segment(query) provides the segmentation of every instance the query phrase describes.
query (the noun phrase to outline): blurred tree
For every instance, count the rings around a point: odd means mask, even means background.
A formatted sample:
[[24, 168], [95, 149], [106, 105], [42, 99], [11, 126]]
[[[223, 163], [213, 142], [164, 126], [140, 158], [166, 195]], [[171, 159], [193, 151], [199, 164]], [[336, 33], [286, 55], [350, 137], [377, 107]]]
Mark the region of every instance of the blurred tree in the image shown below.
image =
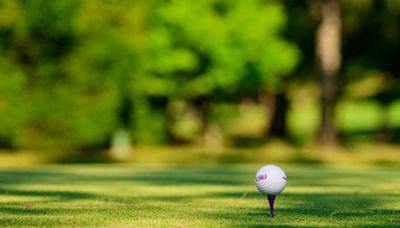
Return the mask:
[[321, 111], [322, 116], [318, 139], [322, 145], [332, 145], [336, 144], [335, 106], [336, 98], [336, 87], [338, 74], [341, 66], [341, 17], [340, 4], [339, 0], [326, 0], [322, 2], [321, 9], [321, 21], [316, 33], [316, 55], [320, 72], [321, 94]]
[[[341, 31], [343, 64], [340, 77], [336, 78], [336, 91], [334, 100], [351, 98], [362, 99], [371, 98], [377, 101], [387, 108], [394, 101], [399, 98], [398, 94], [399, 88], [398, 84], [399, 67], [396, 56], [399, 49], [399, 3], [395, 0], [384, 1], [374, 0], [342, 0], [341, 5], [341, 21], [342, 27]], [[285, 35], [289, 40], [297, 44], [301, 48], [302, 57], [293, 75], [286, 80], [289, 84], [295, 82], [303, 83], [307, 80], [317, 81], [314, 75], [314, 50], [315, 32], [318, 28], [318, 23], [322, 15], [320, 10], [326, 1], [293, 1], [289, 0], [284, 3], [289, 16], [288, 26]], [[387, 129], [388, 117], [382, 112], [382, 128]], [[334, 106], [325, 109], [331, 113], [335, 112]], [[335, 135], [333, 129], [329, 135]], [[372, 84], [366, 86], [366, 83]]]
[[[400, 98], [400, 67], [397, 60], [397, 54], [400, 49], [400, 2], [391, 0], [386, 1], [372, 0], [360, 2], [353, 0], [347, 0], [344, 5], [344, 31], [346, 35], [344, 42], [343, 52], [344, 56], [347, 60], [344, 65], [344, 78], [341, 83], [353, 85], [357, 83], [362, 83], [367, 80], [374, 81], [373, 88], [367, 89], [367, 86], [361, 91], [356, 94], [356, 98], [361, 99], [369, 98], [379, 102], [383, 106], [382, 119], [382, 135], [386, 138], [389, 136], [388, 109], [391, 103]], [[354, 96], [352, 92], [347, 89], [341, 94]], [[353, 87], [346, 87], [358, 91]]]
[[[6, 101], [5, 108], [17, 115], [8, 117], [3, 120], [15, 126], [9, 126], [18, 129], [18, 134], [10, 135], [13, 139], [11, 147], [30, 146], [56, 143], [61, 143], [67, 127], [64, 122], [59, 120], [65, 118], [68, 113], [61, 110], [69, 99], [64, 93], [65, 86], [61, 83], [65, 80], [65, 73], [59, 69], [64, 55], [69, 52], [73, 42], [71, 26], [68, 15], [76, 7], [76, 2], [72, 1], [67, 2], [27, 1], [2, 1], [2, 11], [6, 12], [2, 14], [1, 34], [2, 52], [1, 57], [4, 63], [8, 66], [1, 76], [4, 81], [20, 82], [14, 88], [13, 93], [8, 95], [14, 99], [25, 98], [22, 102], [11, 103]], [[12, 121], [15, 117], [24, 116], [23, 120]], [[6, 91], [9, 84], [5, 84], [2, 91]], [[38, 135], [47, 136], [41, 139]], [[54, 137], [57, 133], [61, 137]], [[21, 103], [23, 108], [19, 107]], [[42, 140], [46, 138], [51, 140]]]
[[[288, 129], [280, 126], [287, 126], [287, 119], [284, 113], [288, 113], [290, 107], [294, 101], [293, 98], [293, 87], [300, 87], [302, 88], [308, 85], [317, 83], [317, 79], [315, 76], [315, 32], [319, 24], [318, 13], [317, 7], [320, 1], [300, 1], [286, 0], [282, 2], [287, 13], [288, 21], [287, 26], [284, 31], [284, 37], [297, 45], [301, 52], [301, 57], [294, 71], [283, 80], [281, 93], [278, 93], [276, 101], [279, 111], [273, 114], [279, 118], [279, 121], [273, 121], [279, 125], [275, 127], [277, 130], [275, 135], [282, 138], [287, 138], [287, 136], [296, 136], [291, 132], [287, 133]], [[305, 133], [303, 132], [301, 136], [304, 137]], [[299, 106], [304, 106], [303, 104], [299, 104]]]
[[14, 28], [23, 15], [18, 1], [4, 1], [0, 1], [0, 147], [12, 148], [16, 143], [15, 141], [24, 124], [26, 117], [24, 114], [26, 110], [25, 109], [24, 102], [26, 98], [24, 95], [24, 89], [26, 85], [26, 76], [22, 70], [17, 66], [13, 62], [10, 58], [11, 53], [9, 47], [13, 43]]
[[298, 61], [298, 52], [296, 48], [281, 37], [280, 33], [285, 24], [285, 15], [280, 5], [275, 2], [267, 2], [256, 0], [248, 1], [210, 0], [194, 1], [174, 0], [172, 1], [152, 1], [149, 23], [152, 60], [150, 68], [151, 73], [158, 76], [162, 82], [170, 86], [168, 91], [171, 99], [179, 99], [188, 100], [199, 109], [206, 112], [199, 116], [203, 116], [204, 131], [207, 132], [207, 122], [209, 122], [207, 112], [207, 104], [212, 101], [237, 101], [244, 97], [258, 97], [263, 91], [277, 92], [280, 88], [280, 77], [288, 74]]
[[[140, 108], [134, 106], [134, 102], [143, 95], [140, 92], [132, 89], [136, 83], [140, 83], [141, 58], [140, 53], [143, 46], [144, 34], [143, 20], [145, 11], [141, 1], [118, 1], [118, 5], [112, 1], [101, 1], [85, 0], [73, 16], [76, 30], [75, 34], [77, 41], [72, 53], [67, 58], [64, 66], [73, 81], [73, 89], [80, 98], [75, 100], [76, 109], [73, 124], [75, 131], [74, 135], [81, 145], [102, 145], [101, 141], [109, 144], [111, 137], [116, 137], [139, 131], [132, 120], [135, 112]], [[118, 147], [121, 148], [121, 139], [113, 139], [112, 142], [118, 142]], [[129, 146], [129, 140], [122, 140], [126, 142], [125, 148]]]
[[[0, 18], [1, 70], [0, 103], [4, 103], [0, 109], [1, 118], [0, 123], [2, 141], [8, 141], [11, 147], [36, 148], [103, 148], [110, 143], [110, 139], [116, 130], [120, 128], [129, 129], [132, 110], [132, 97], [131, 88], [138, 76], [140, 70], [138, 50], [143, 39], [142, 26], [143, 11], [139, 1], [120, 1], [116, 4], [108, 1], [43, 1], [2, 1], [1, 10], [5, 12]], [[11, 134], [11, 130], [18, 133]]]

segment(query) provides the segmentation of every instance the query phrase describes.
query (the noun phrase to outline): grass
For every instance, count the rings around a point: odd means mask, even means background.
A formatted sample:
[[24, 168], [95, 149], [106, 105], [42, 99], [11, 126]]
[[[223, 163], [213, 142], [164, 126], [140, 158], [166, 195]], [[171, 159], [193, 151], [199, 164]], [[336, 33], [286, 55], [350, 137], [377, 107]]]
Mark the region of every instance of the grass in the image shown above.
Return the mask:
[[120, 164], [116, 165], [93, 165], [46, 165], [33, 168], [6, 169], [0, 170], [0, 227], [14, 226], [21, 227], [37, 226], [42, 227], [228, 227], [236, 226], [255, 227], [271, 226], [325, 227], [400, 227], [400, 168], [395, 166], [380, 167], [376, 166], [343, 166], [282, 164], [288, 175], [288, 185], [283, 194], [278, 197], [276, 203], [276, 219], [267, 218], [267, 201], [254, 188], [254, 175], [260, 165], [198, 166], [171, 166]]
[[280, 140], [270, 140], [269, 143], [257, 147], [247, 148], [237, 148], [227, 147], [223, 148], [219, 151], [207, 151], [204, 146], [175, 146], [143, 147], [134, 147], [132, 153], [127, 159], [122, 161], [113, 159], [107, 151], [66, 152], [62, 151], [0, 151], [0, 169], [19, 169], [48, 164], [60, 163], [65, 164], [88, 163], [104, 163], [123, 162], [141, 164], [147, 164], [152, 163], [174, 165], [218, 165], [222, 164], [226, 165], [239, 163], [254, 164], [259, 163], [260, 159], [268, 158], [268, 162], [275, 163], [297, 163], [320, 164], [345, 164], [349, 166], [353, 164], [374, 165], [400, 165], [399, 144], [394, 144], [373, 142], [367, 143], [350, 143], [345, 146], [340, 146], [333, 148], [322, 148], [312, 145], [301, 147], [296, 147]]

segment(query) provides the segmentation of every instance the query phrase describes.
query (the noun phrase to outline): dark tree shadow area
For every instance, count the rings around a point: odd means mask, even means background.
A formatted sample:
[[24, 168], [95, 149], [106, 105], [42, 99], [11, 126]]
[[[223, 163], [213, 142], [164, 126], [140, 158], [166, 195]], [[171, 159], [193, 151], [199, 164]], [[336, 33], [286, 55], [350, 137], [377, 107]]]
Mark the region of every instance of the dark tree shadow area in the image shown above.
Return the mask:
[[0, 188], [0, 195], [4, 195], [21, 196], [42, 197], [47, 197], [58, 198], [62, 200], [68, 200], [91, 199], [95, 197], [95, 195], [87, 193], [74, 191], [57, 191], [39, 190], [41, 191], [35, 190], [19, 190], [8, 188]]
[[113, 169], [111, 168], [105, 168], [104, 172], [96, 173], [75, 172], [49, 170], [47, 171], [0, 171], [0, 184], [9, 184], [28, 183], [57, 185], [55, 184], [70, 183], [72, 184], [77, 183], [93, 183], [100, 184], [103, 182], [117, 182], [132, 181], [158, 185], [197, 185], [201, 184], [214, 185], [238, 185], [252, 183], [254, 174], [255, 173], [233, 168], [217, 168], [173, 167], [169, 168], [152, 170], [134, 170], [126, 172], [118, 173], [111, 175], [107, 174], [107, 169]]
[[340, 141], [346, 146], [350, 146], [354, 143], [358, 142], [373, 141], [378, 141], [390, 143], [395, 144], [400, 144], [400, 130], [399, 126], [394, 128], [388, 129], [387, 131], [381, 132], [383, 131], [378, 129], [376, 130], [360, 130], [344, 131], [340, 131], [339, 133]]

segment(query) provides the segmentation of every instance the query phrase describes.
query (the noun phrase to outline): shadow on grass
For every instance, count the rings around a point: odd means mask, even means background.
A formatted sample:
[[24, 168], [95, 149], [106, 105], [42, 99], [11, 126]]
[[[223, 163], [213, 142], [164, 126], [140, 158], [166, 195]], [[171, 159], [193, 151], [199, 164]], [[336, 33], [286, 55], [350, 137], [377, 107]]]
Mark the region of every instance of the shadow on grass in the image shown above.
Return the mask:
[[71, 215], [75, 215], [95, 213], [100, 213], [109, 211], [109, 209], [98, 208], [92, 209], [83, 208], [75, 209], [53, 208], [27, 208], [21, 209], [19, 204], [14, 206], [6, 206], [0, 207], [0, 213], [4, 215], [4, 214], [21, 215]]
[[[254, 173], [246, 170], [239, 170], [232, 168], [168, 168], [157, 170], [142, 171], [136, 172], [134, 171], [111, 175], [107, 174], [107, 167], [103, 172], [97, 173], [74, 172], [70, 173], [66, 171], [59, 172], [51, 170], [45, 171], [4, 171], [0, 172], [0, 184], [24, 184], [28, 183], [35, 184], [43, 184], [54, 185], [66, 183], [71, 184], [80, 184], [84, 183], [93, 184], [107, 184], [110, 182], [136, 182], [151, 185], [176, 186], [205, 185], [237, 186], [240, 185], [253, 185]], [[288, 172], [289, 180], [292, 186], [296, 186], [306, 184], [310, 187], [315, 186], [327, 187], [328, 186], [335, 186], [346, 187], [359, 186], [358, 180], [368, 183], [371, 178], [370, 173], [365, 173], [343, 172], [341, 173], [328, 170], [321, 170], [324, 172], [316, 173], [304, 172], [306, 173]], [[351, 178], [357, 180], [353, 183], [342, 181]], [[391, 176], [380, 177], [380, 180], [389, 179]]]
[[[5, 185], [27, 184], [38, 185], [43, 184], [50, 185], [69, 184], [67, 185], [80, 184], [84, 184], [108, 185], [114, 183], [134, 183], [159, 186], [180, 186], [203, 185], [238, 186], [242, 185], [249, 186], [254, 184], [254, 180], [255, 170], [243, 169], [232, 167], [188, 167], [148, 168], [124, 167], [121, 169], [114, 170], [114, 166], [105, 166], [84, 166], [89, 168], [85, 169], [79, 168], [80, 166], [61, 166], [64, 168], [54, 167], [44, 170], [12, 171], [0, 171], [0, 184]], [[293, 172], [290, 168], [287, 173], [290, 186], [314, 187], [364, 187], [373, 186], [372, 181], [375, 183], [390, 183], [395, 181], [399, 177], [396, 175], [397, 169], [381, 169], [347, 170], [326, 167], [321, 165], [308, 165], [306, 169], [297, 169]]]
[[79, 183], [88, 183], [101, 184], [101, 182], [138, 182], [157, 185], [239, 185], [248, 183], [252, 181], [254, 173], [230, 168], [167, 168], [154, 171], [136, 171], [124, 172], [121, 174], [110, 175], [107, 173], [107, 169], [113, 169], [109, 167], [97, 174], [82, 172], [81, 173], [64, 171], [63, 172], [50, 170], [46, 171], [0, 171], [0, 183], [5, 184], [17, 184], [21, 183], [46, 184]]
[[[81, 184], [112, 185], [112, 183], [133, 183], [160, 186], [190, 186], [194, 185], [247, 186], [254, 185], [255, 170], [232, 167], [179, 167], [157, 168], [124, 167], [117, 169], [113, 166], [102, 165], [104, 166], [61, 166], [62, 168], [57, 166], [46, 169], [21, 171], [0, 171], [0, 185], [12, 185], [25, 184], [38, 185], [42, 184], [49, 185], [56, 185], [63, 184], [68, 185]], [[303, 168], [289, 169], [287, 173], [289, 186], [314, 187], [368, 187], [376, 185], [378, 183], [391, 183], [396, 181], [398, 177], [397, 173], [399, 169], [378, 169], [374, 168], [361, 170], [346, 170], [328, 167], [320, 165], [308, 165], [306, 170]]]
[[59, 191], [39, 190], [41, 191], [35, 190], [18, 190], [10, 188], [0, 188], [0, 195], [19, 196], [38, 197], [42, 197], [57, 198], [61, 200], [73, 200], [88, 199], [92, 199], [96, 197], [94, 194], [87, 193], [74, 191]]

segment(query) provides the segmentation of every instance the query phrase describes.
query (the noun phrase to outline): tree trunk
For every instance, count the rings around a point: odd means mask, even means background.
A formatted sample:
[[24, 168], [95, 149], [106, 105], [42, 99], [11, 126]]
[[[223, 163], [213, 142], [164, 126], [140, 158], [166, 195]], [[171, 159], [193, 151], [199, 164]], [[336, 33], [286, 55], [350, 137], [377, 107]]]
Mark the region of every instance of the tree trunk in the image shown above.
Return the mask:
[[[109, 151], [109, 155], [114, 159], [119, 160], [127, 160], [133, 151], [130, 132], [129, 133], [129, 129], [131, 123], [132, 107], [132, 101], [129, 96], [124, 93], [121, 94], [122, 100], [118, 112], [118, 119], [120, 124], [119, 128], [113, 134], [111, 138], [111, 147]], [[123, 82], [120, 85], [120, 91], [124, 91]]]
[[282, 92], [277, 94], [274, 97], [274, 101], [270, 125], [269, 135], [272, 137], [286, 139], [288, 135], [287, 126], [287, 113], [289, 105], [288, 99], [287, 99], [286, 95]]
[[381, 140], [390, 140], [391, 136], [390, 126], [389, 117], [389, 107], [390, 103], [384, 103], [382, 109], [380, 117], [381, 117], [380, 122], [380, 127], [378, 137]]
[[193, 106], [197, 109], [197, 113], [199, 113], [201, 124], [201, 128], [204, 147], [208, 153], [216, 155], [222, 152], [223, 146], [223, 134], [220, 127], [216, 123], [212, 123], [209, 117], [208, 108], [208, 104], [209, 100], [200, 97], [193, 101]]
[[317, 30], [316, 37], [316, 54], [320, 75], [321, 97], [321, 109], [322, 115], [318, 138], [318, 142], [322, 145], [327, 146], [331, 146], [335, 145], [337, 141], [335, 123], [335, 114], [336, 88], [337, 76], [340, 69], [341, 61], [341, 55], [340, 51], [341, 47], [341, 27], [340, 4], [339, 0], [326, 0], [322, 3], [321, 12], [321, 22]]

